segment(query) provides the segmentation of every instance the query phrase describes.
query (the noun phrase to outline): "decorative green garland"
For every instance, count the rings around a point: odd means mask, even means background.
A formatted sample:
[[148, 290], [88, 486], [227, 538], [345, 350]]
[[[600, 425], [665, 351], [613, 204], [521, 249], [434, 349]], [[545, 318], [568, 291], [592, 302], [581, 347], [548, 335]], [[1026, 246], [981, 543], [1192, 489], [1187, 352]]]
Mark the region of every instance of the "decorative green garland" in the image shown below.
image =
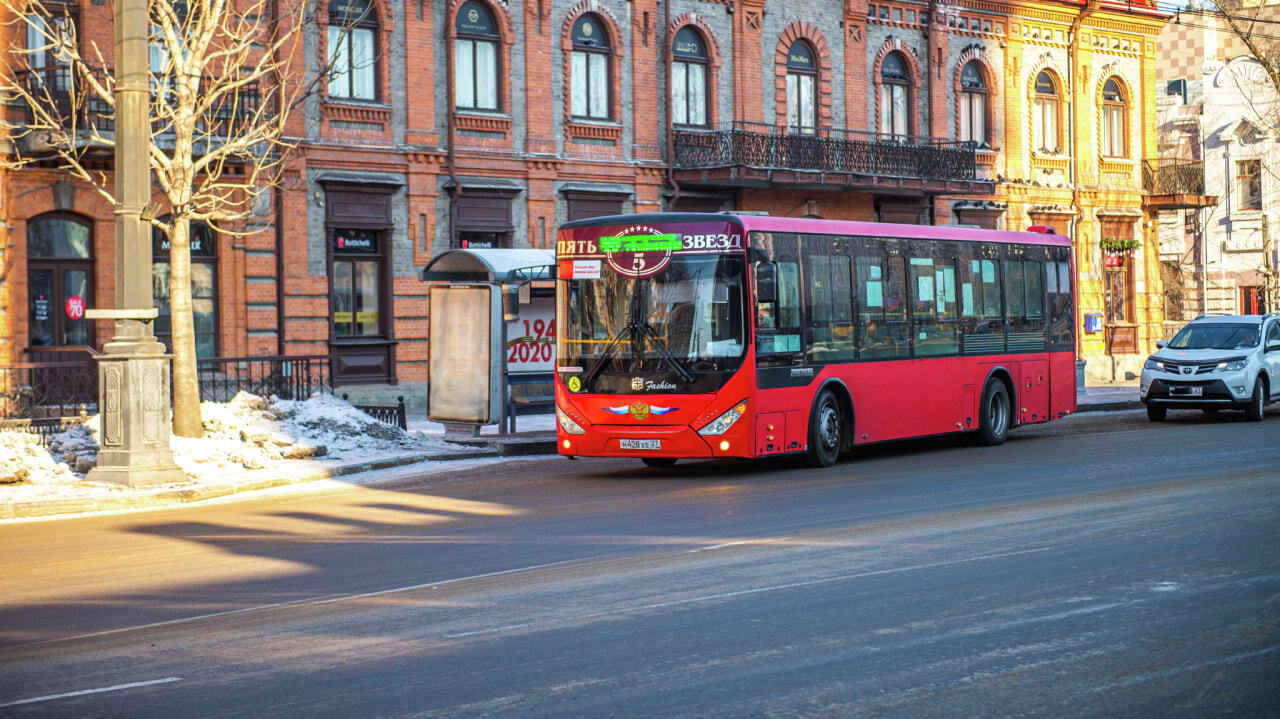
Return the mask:
[[1102, 250], [1107, 253], [1114, 254], [1120, 254], [1130, 252], [1139, 248], [1141, 245], [1140, 241], [1133, 239], [1103, 239], [1101, 243]]

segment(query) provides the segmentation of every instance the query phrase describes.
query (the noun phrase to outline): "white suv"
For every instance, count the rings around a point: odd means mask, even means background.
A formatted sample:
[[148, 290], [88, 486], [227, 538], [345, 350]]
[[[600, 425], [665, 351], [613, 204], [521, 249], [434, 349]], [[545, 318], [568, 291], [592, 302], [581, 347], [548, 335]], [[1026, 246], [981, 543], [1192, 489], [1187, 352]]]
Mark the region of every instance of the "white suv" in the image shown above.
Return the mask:
[[1182, 328], [1169, 343], [1157, 342], [1158, 351], [1146, 360], [1141, 376], [1141, 397], [1151, 421], [1164, 421], [1168, 409], [1201, 409], [1208, 414], [1223, 409], [1243, 409], [1249, 421], [1261, 421], [1265, 405], [1280, 400], [1280, 312], [1261, 315], [1202, 315]]

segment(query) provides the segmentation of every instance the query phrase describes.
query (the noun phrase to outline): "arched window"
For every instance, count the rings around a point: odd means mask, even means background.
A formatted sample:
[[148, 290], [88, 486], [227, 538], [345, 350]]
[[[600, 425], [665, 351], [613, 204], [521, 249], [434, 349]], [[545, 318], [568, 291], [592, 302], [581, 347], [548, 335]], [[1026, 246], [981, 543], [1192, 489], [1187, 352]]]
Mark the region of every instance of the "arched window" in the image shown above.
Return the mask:
[[378, 29], [376, 12], [370, 0], [331, 0], [329, 7], [328, 44], [329, 81], [327, 94], [334, 98], [372, 101], [377, 99], [376, 83], [376, 41]]
[[28, 290], [29, 294], [29, 342], [31, 346], [91, 345], [90, 324], [85, 318], [85, 311], [91, 304], [93, 272], [91, 225], [84, 218], [64, 213], [56, 213], [32, 219], [27, 225]]
[[469, 0], [460, 7], [455, 22], [456, 38], [454, 42], [455, 62], [455, 104], [458, 109], [498, 110], [499, 84], [499, 36], [493, 15], [486, 6], [476, 0]]
[[672, 96], [673, 124], [706, 126], [708, 98], [707, 88], [709, 60], [705, 44], [699, 33], [686, 25], [675, 34], [672, 50]]
[[1033, 149], [1049, 153], [1056, 153], [1060, 151], [1060, 100], [1056, 83], [1052, 75], [1047, 71], [1042, 71], [1036, 76], [1033, 119]]
[[959, 140], [973, 142], [979, 145], [987, 144], [987, 131], [986, 124], [989, 90], [978, 62], [974, 61], [965, 65], [961, 72], [960, 113], [958, 125]]
[[1114, 77], [1105, 83], [1103, 90], [1102, 123], [1102, 155], [1112, 157], [1122, 157], [1127, 155], [1127, 104], [1120, 85]]
[[611, 67], [612, 53], [610, 43], [601, 21], [595, 15], [585, 14], [575, 22], [571, 36], [572, 45], [571, 58], [571, 114], [575, 117], [594, 119], [611, 119]]
[[880, 111], [880, 132], [904, 138], [908, 134], [910, 82], [906, 64], [900, 53], [892, 52], [885, 57], [881, 66]]
[[787, 73], [786, 78], [787, 100], [787, 123], [790, 131], [810, 134], [814, 132], [816, 127], [817, 108], [816, 93], [817, 64], [814, 52], [807, 43], [799, 41], [792, 44], [787, 53]]
[[[218, 355], [216, 272], [216, 236], [211, 227], [203, 222], [191, 222], [189, 239], [190, 257], [190, 278], [196, 354], [198, 358], [214, 357]], [[158, 312], [153, 328], [156, 338], [172, 349], [172, 329], [170, 307], [170, 241], [163, 231], [152, 226], [153, 259], [152, 270], [153, 303]]]

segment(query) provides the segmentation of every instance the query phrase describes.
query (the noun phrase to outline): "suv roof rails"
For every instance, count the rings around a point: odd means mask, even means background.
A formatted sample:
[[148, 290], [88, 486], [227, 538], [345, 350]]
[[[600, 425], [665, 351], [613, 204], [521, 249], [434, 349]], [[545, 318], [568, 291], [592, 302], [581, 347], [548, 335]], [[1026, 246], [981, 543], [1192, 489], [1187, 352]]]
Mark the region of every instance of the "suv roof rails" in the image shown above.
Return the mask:
[[1195, 319], [1199, 320], [1207, 317], [1224, 316], [1235, 316], [1230, 313], [1222, 312], [1206, 312], [1198, 315]]

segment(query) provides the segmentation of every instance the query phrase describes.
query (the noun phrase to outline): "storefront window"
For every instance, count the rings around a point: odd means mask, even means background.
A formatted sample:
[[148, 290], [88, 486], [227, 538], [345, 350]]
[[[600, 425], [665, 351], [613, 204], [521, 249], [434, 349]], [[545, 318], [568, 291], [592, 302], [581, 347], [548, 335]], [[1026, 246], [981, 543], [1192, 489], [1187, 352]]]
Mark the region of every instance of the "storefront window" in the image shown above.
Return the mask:
[[[202, 223], [192, 223], [190, 238], [192, 308], [195, 336], [196, 354], [198, 358], [214, 357], [218, 355], [216, 284], [216, 238], [210, 227]], [[158, 340], [172, 350], [172, 330], [170, 306], [170, 238], [157, 228], [152, 229], [153, 252], [153, 267], [152, 271], [153, 301], [159, 314], [152, 328]]]
[[335, 337], [364, 337], [381, 335], [380, 314], [380, 267], [382, 262], [378, 232], [364, 230], [333, 230], [333, 280], [332, 315]]
[[92, 305], [92, 281], [93, 271], [91, 227], [87, 220], [70, 214], [59, 213], [40, 217], [27, 222], [29, 338], [30, 346], [88, 345], [92, 343], [90, 323], [85, 318], [85, 310]]

